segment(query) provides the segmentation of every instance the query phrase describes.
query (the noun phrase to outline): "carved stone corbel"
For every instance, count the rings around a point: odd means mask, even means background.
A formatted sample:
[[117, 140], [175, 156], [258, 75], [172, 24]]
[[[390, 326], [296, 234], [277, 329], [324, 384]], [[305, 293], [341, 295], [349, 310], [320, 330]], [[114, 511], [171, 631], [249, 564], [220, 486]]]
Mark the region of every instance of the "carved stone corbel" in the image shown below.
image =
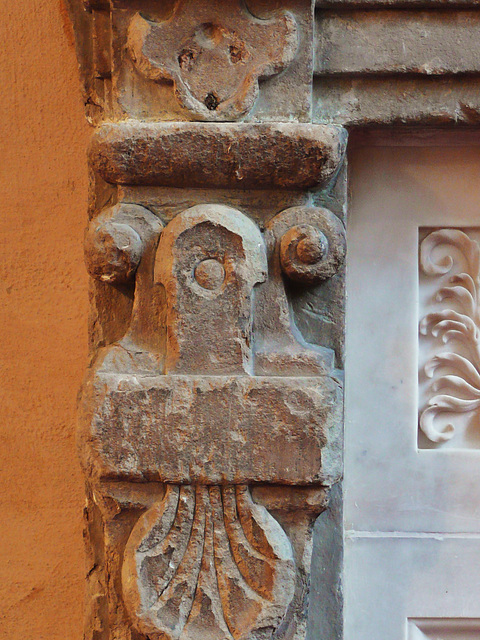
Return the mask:
[[[101, 59], [111, 70], [102, 74], [103, 97], [89, 153], [93, 182], [85, 249], [87, 267], [92, 279], [92, 358], [80, 397], [79, 450], [87, 481], [87, 544], [88, 556], [86, 637], [90, 640], [266, 640], [270, 638], [300, 639], [306, 636], [313, 524], [327, 505], [329, 489], [342, 475], [342, 378], [343, 288], [345, 248], [343, 162], [347, 136], [341, 127], [295, 123], [165, 122], [153, 116], [152, 97], [159, 87], [173, 89], [182, 109], [165, 97], [169, 119], [220, 120], [245, 117], [262, 98], [262, 79], [287, 67], [303, 45], [302, 16], [310, 2], [297, 11], [282, 9], [259, 21], [241, 1], [232, 4], [228, 20], [221, 2], [171, 2], [171, 13], [146, 2], [125, 2], [89, 2], [89, 16], [99, 28], [94, 46], [111, 42]], [[125, 111], [125, 85], [150, 82], [144, 103]], [[209, 106], [202, 78], [213, 80], [216, 108]], [[305, 322], [318, 337], [307, 341], [302, 332]], [[140, 107], [144, 109], [145, 121], [137, 120]], [[314, 301], [312, 318], [304, 312]]]

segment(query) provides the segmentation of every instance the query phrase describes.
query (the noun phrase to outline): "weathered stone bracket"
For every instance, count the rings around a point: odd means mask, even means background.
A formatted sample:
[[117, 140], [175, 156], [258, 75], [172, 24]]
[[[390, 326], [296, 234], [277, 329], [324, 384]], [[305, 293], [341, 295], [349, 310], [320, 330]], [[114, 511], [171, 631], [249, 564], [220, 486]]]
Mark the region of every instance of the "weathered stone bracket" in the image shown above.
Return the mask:
[[[273, 77], [305, 57], [305, 30], [313, 18], [313, 3], [294, 0], [258, 19], [242, 0], [232, 3], [227, 13], [223, 2], [177, 0], [166, 7], [148, 2], [89, 3], [96, 31], [95, 79], [90, 85], [102, 88], [98, 123], [88, 152], [94, 183], [85, 246], [86, 266], [92, 278], [92, 360], [81, 391], [79, 418], [79, 448], [88, 490], [87, 532], [89, 560], [86, 638], [90, 640], [235, 640], [303, 639], [306, 631], [313, 522], [327, 506], [329, 489], [342, 475], [342, 355], [341, 344], [345, 247], [343, 163], [347, 138], [343, 128], [294, 122], [164, 122], [150, 117], [157, 107], [153, 97], [162, 95], [172, 115], [207, 121], [239, 119], [256, 110], [260, 80]], [[299, 328], [291, 291], [331, 299], [336, 335], [308, 344]], [[174, 84], [176, 106], [163, 90]]]
[[[330, 485], [341, 475], [340, 436], [342, 393], [331, 348], [309, 346], [294, 325], [283, 281], [285, 277], [309, 286], [334, 276], [341, 269], [345, 253], [344, 227], [338, 217], [324, 207], [302, 206], [287, 208], [269, 221], [263, 235], [256, 224], [238, 209], [217, 204], [198, 204], [177, 214], [166, 226], [144, 206], [120, 204], [105, 210], [92, 220], [86, 237], [89, 271], [100, 281], [122, 282], [137, 271], [130, 325], [123, 338], [100, 351], [84, 383], [81, 407], [80, 449], [86, 473], [95, 487], [105, 486], [105, 482], [166, 483], [167, 493], [147, 510], [127, 538], [122, 572], [124, 605], [135, 628], [152, 638], [187, 638], [211, 634], [222, 639], [273, 633], [281, 621], [292, 623], [299, 613], [295, 599], [302, 563], [297, 568], [289, 539], [264, 508], [251, 503], [249, 484], [258, 483], [278, 485]], [[287, 184], [316, 184], [334, 174], [342, 159], [343, 133], [333, 128], [298, 128], [311, 141], [310, 163], [291, 169]], [[124, 130], [109, 128], [115, 132], [90, 150], [94, 166], [104, 179], [127, 182], [130, 173], [121, 167], [117, 130], [125, 140]], [[143, 182], [169, 182], [170, 167], [162, 154], [153, 155], [138, 129], [132, 143], [131, 128], [127, 137], [129, 164], [139, 151], [146, 170], [140, 169]], [[184, 125], [175, 131], [202, 131], [204, 145], [190, 160], [198, 169], [196, 180], [210, 176], [209, 154], [218, 151], [217, 138], [201, 126]], [[259, 153], [254, 175], [249, 176], [248, 155], [243, 174], [258, 188], [261, 179], [272, 180], [268, 172], [271, 156]], [[253, 134], [269, 130], [261, 126], [245, 125], [235, 130], [252, 145], [270, 147], [271, 139]], [[215, 182], [230, 184], [239, 177], [235, 162], [241, 166], [242, 156], [237, 152], [228, 174], [215, 175]], [[282, 144], [293, 144], [295, 126], [273, 129]], [[262, 552], [253, 538], [240, 545], [238, 536], [254, 531], [269, 543]], [[169, 127], [148, 129], [154, 149], [157, 137], [170, 134]], [[269, 589], [257, 575], [259, 562], [269, 567]], [[240, 494], [251, 506], [235, 516]], [[224, 125], [223, 134], [232, 135], [233, 125]], [[148, 322], [146, 308], [160, 324]], [[286, 167], [277, 167], [278, 185]], [[170, 552], [173, 564], [163, 567]]]

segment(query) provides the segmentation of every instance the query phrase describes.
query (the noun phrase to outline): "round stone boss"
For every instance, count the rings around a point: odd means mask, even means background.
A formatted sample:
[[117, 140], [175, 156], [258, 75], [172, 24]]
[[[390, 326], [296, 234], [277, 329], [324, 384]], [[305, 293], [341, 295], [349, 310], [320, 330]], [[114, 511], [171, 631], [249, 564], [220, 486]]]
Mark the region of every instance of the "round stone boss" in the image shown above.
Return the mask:
[[216, 259], [208, 258], [198, 264], [194, 271], [194, 276], [198, 284], [203, 288], [209, 290], [216, 290], [222, 285], [225, 279], [225, 269], [221, 262]]
[[344, 224], [334, 213], [323, 207], [300, 206], [287, 209], [276, 216], [267, 225], [267, 234], [272, 234], [279, 258], [282, 270], [290, 280], [312, 285], [320, 283], [336, 274], [344, 262], [346, 249]]

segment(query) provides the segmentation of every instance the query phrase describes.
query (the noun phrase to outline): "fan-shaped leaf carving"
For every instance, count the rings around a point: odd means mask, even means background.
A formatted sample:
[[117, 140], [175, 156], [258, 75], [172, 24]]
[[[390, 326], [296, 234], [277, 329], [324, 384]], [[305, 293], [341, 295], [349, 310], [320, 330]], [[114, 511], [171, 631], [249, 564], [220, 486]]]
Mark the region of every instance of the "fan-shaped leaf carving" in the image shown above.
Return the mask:
[[145, 513], [134, 527], [126, 547], [122, 574], [125, 603], [138, 629], [152, 639], [193, 640], [236, 640], [249, 638], [256, 629], [275, 628], [282, 619], [293, 596], [295, 572], [291, 545], [281, 527], [264, 508], [254, 503], [246, 486], [168, 486], [164, 499]]

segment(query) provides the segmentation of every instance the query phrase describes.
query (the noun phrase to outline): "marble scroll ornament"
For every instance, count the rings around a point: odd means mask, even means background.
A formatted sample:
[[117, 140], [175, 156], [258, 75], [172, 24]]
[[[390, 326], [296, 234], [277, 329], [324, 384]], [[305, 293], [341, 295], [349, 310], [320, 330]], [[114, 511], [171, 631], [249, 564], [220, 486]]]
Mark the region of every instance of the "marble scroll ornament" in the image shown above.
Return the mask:
[[[328, 209], [307, 204], [286, 207], [260, 226], [237, 207], [205, 202], [184, 208], [169, 217], [160, 215], [165, 191], [153, 191], [156, 214], [144, 205], [120, 200], [101, 209], [88, 226], [85, 245], [88, 270], [97, 282], [118, 292], [134, 278], [133, 302], [125, 332], [119, 338], [97, 349], [83, 386], [80, 405], [79, 446], [93, 505], [102, 515], [89, 526], [90, 545], [96, 550], [89, 586], [94, 621], [106, 638], [165, 640], [304, 637], [309, 566], [309, 538], [315, 515], [326, 506], [326, 490], [340, 475], [342, 389], [333, 349], [307, 344], [295, 324], [284, 281], [306, 288], [328, 281], [341, 270], [345, 253], [344, 223]], [[195, 146], [188, 156], [198, 170], [191, 175], [208, 183], [216, 160], [228, 169], [216, 175], [217, 187], [243, 179], [253, 185], [329, 180], [341, 160], [344, 141], [331, 127], [315, 131], [316, 143], [310, 128], [276, 127], [217, 125], [218, 131], [209, 134], [216, 155]], [[187, 153], [179, 144], [165, 165], [155, 146], [172, 134], [169, 125], [135, 128], [109, 124], [95, 139], [91, 148], [92, 167], [110, 184], [166, 184], [177, 154]], [[297, 172], [271, 173], [271, 146], [296, 144], [301, 133], [319, 148]], [[247, 160], [230, 174], [227, 163], [232, 161], [228, 137], [234, 133], [239, 154], [243, 145], [267, 145], [254, 169]], [[205, 132], [204, 125], [185, 125], [174, 130], [191, 141], [191, 131]], [[277, 140], [257, 134], [271, 130]], [[94, 579], [101, 564], [106, 569]]]
[[480, 313], [479, 309], [480, 265], [480, 250], [477, 242], [464, 231], [452, 228], [434, 230], [424, 238], [420, 246], [420, 267], [424, 276], [435, 283], [432, 310], [420, 319], [420, 340], [433, 342], [433, 350], [421, 372], [429, 382], [420, 412], [419, 425], [426, 437], [434, 443], [443, 443], [455, 437], [457, 423], [465, 418], [472, 420], [478, 425], [480, 414]]

